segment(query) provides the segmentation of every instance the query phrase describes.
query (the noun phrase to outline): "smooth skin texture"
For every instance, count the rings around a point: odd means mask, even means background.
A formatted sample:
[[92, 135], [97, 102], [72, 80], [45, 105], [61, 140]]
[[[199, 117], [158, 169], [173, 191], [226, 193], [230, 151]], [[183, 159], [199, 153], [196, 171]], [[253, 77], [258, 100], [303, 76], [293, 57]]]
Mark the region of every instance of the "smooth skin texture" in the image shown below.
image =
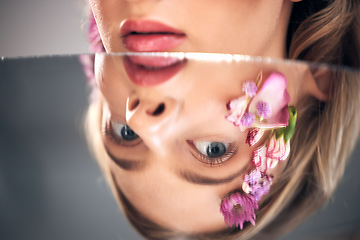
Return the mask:
[[122, 43], [121, 34], [121, 27], [125, 20], [152, 20], [160, 22], [179, 30], [186, 35], [186, 40], [178, 47], [165, 51], [206, 52], [231, 53], [285, 58], [285, 47], [286, 33], [292, 5], [290, 0], [240, 0], [227, 0], [223, 1], [211, 0], [200, 0], [196, 1], [188, 0], [141, 0], [137, 1], [111, 0], [106, 1], [96, 0], [90, 0], [90, 4], [94, 14], [105, 48], [107, 52], [129, 52]]
[[[107, 159], [116, 183], [131, 202], [142, 214], [159, 224], [174, 230], [194, 233], [220, 230], [227, 227], [219, 210], [221, 197], [240, 186], [245, 173], [249, 170], [252, 152], [257, 146], [250, 147], [244, 144], [247, 133], [238, 131], [225, 117], [227, 113], [226, 103], [242, 94], [242, 82], [254, 79], [259, 73], [259, 69], [248, 66], [241, 70], [221, 64], [212, 67], [207, 63], [188, 64], [182, 71], [165, 83], [152, 87], [136, 86], [127, 77], [120, 57], [98, 57], [95, 64], [97, 82], [103, 97], [103, 140], [108, 153]], [[285, 58], [285, 45], [286, 31], [291, 10], [292, 2], [287, 0], [228, 0], [224, 1], [212, 0], [178, 0], [170, 1], [140, 0], [136, 1], [112, 0], [89, 0], [94, 14], [106, 52], [128, 52], [121, 39], [121, 26], [125, 20], [155, 20], [179, 30], [185, 34], [186, 38], [181, 45], [167, 51], [208, 52], [235, 53], [280, 58]], [[195, 146], [208, 144], [206, 142], [223, 142], [228, 148], [225, 160], [204, 160]], [[294, 104], [305, 95], [310, 93], [309, 88], [301, 92], [297, 91], [303, 82], [289, 80], [288, 91]], [[125, 141], [121, 139], [119, 123], [128, 126], [140, 137], [130, 141]], [[162, 103], [163, 107], [159, 114], [153, 114]], [[305, 73], [305, 69], [300, 69], [298, 73]], [[111, 128], [111, 123], [115, 125], [119, 128]], [[314, 87], [312, 78], [308, 78]]]
[[[242, 90], [242, 83], [251, 80], [255, 81], [260, 71], [264, 70], [264, 79], [274, 70], [282, 72], [288, 79], [288, 91], [291, 97], [290, 105], [296, 105], [306, 95], [312, 93], [302, 86], [315, 83], [306, 65], [302, 64], [290, 67], [286, 65], [263, 66], [252, 63], [225, 63], [189, 61], [177, 75], [165, 83], [150, 87], [138, 86], [129, 79], [123, 66], [121, 57], [97, 55], [96, 64], [96, 76], [103, 98], [103, 116], [102, 125], [103, 141], [109, 155], [104, 157], [108, 163], [118, 186], [135, 207], [144, 215], [159, 224], [178, 231], [193, 232], [215, 231], [226, 227], [219, 209], [221, 198], [229, 192], [240, 187], [245, 173], [252, 167], [251, 158], [253, 150], [265, 141], [266, 135], [256, 146], [250, 147], [244, 143], [248, 132], [242, 132], [225, 118], [228, 112], [226, 105], [232, 100], [244, 94]], [[200, 157], [207, 154], [200, 146], [208, 146], [210, 142], [222, 142], [228, 149], [219, 159]], [[124, 140], [120, 131], [128, 125], [139, 137], [129, 141]], [[161, 104], [163, 108], [154, 114]], [[281, 165], [275, 171], [281, 171]]]

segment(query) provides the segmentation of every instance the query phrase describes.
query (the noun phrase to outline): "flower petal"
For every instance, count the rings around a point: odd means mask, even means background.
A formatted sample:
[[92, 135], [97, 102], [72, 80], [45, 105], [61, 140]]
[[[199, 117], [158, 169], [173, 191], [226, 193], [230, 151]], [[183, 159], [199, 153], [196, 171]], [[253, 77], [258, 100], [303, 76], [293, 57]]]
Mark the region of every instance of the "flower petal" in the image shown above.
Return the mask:
[[248, 102], [248, 98], [247, 96], [244, 96], [240, 97], [231, 101], [230, 102], [228, 105], [230, 112], [225, 118], [229, 121], [233, 123], [234, 123], [235, 126], [239, 126], [240, 124], [240, 122], [247, 108]]
[[250, 172], [250, 173], [245, 175], [244, 180], [245, 181], [251, 184], [255, 184], [259, 182], [260, 181], [262, 176], [260, 171], [256, 169], [255, 169]]
[[[258, 207], [257, 201], [250, 195], [244, 193], [236, 192], [223, 199], [222, 204], [221, 202], [220, 212], [223, 214], [225, 223], [232, 227], [235, 223], [235, 226], [243, 228], [243, 222], [249, 221], [255, 225], [255, 211]], [[232, 203], [232, 207], [230, 210], [228, 207], [228, 203], [230, 200]], [[226, 207], [223, 205], [227, 205]]]
[[283, 136], [283, 134], [281, 137], [277, 138], [275, 134], [269, 141], [266, 152], [266, 157], [269, 158], [276, 160], [283, 161], [287, 158], [290, 152], [290, 142], [285, 143]]
[[221, 204], [221, 206], [220, 211], [222, 212], [226, 212], [231, 211], [233, 207], [233, 203], [229, 200], [231, 199], [227, 197], [225, 198], [224, 198]]
[[249, 144], [250, 147], [254, 145], [260, 140], [263, 135], [265, 131], [262, 129], [256, 128], [252, 128], [254, 129], [250, 129], [245, 143]]
[[271, 169], [276, 167], [278, 163], [279, 160], [275, 159], [267, 158], [267, 169]]
[[266, 153], [267, 149], [265, 145], [263, 145], [253, 151], [253, 156], [252, 160], [255, 166], [261, 173], [265, 173], [267, 169], [266, 160]]
[[242, 189], [245, 193], [249, 194], [252, 190], [248, 183], [249, 182], [244, 181], [242, 185]]
[[289, 117], [288, 112], [287, 106], [290, 101], [290, 97], [286, 89], [287, 85], [287, 81], [284, 75], [280, 73], [272, 73], [269, 77], [264, 83], [262, 87], [254, 97], [250, 103], [249, 108], [249, 112], [257, 113], [258, 104], [264, 102], [269, 104], [269, 109], [271, 109], [271, 115], [268, 119], [264, 119], [261, 121], [258, 119], [254, 122], [253, 127], [262, 128], [276, 128], [283, 127], [287, 126]]

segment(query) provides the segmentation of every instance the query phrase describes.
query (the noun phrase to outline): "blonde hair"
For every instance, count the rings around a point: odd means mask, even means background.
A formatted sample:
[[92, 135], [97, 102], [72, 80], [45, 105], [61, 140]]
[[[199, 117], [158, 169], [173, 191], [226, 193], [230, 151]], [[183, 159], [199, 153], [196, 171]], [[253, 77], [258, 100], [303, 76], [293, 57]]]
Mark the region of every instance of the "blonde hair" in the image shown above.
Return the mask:
[[[322, 102], [312, 97], [306, 98], [298, 108], [298, 119], [295, 134], [291, 141], [292, 148], [286, 167], [274, 183], [269, 194], [262, 200], [257, 213], [256, 227], [246, 224], [243, 230], [230, 228], [220, 232], [191, 235], [175, 232], [157, 225], [137, 211], [115, 185], [110, 170], [102, 159], [105, 153], [101, 138], [101, 97], [90, 104], [86, 119], [85, 130], [88, 136], [89, 146], [105, 174], [120, 206], [132, 225], [146, 238], [153, 239], [245, 239], [253, 238], [258, 239], [270, 239], [290, 231], [330, 198], [343, 175], [346, 161], [356, 142], [359, 130], [360, 116], [358, 109], [360, 105], [360, 75], [345, 69], [340, 69], [334, 73], [329, 92], [330, 97], [327, 102]], [[356, 0], [334, 0], [332, 1], [305, 1], [294, 4], [288, 35], [289, 50], [288, 54], [290, 59], [297, 59], [323, 62], [331, 64], [341, 64], [356, 67], [360, 67], [360, 2]]]

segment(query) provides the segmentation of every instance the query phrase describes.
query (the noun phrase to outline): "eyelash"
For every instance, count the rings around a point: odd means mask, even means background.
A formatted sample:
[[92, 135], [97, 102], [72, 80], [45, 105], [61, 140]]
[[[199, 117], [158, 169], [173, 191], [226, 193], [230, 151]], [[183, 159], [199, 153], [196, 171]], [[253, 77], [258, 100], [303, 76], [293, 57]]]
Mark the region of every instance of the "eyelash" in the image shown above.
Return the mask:
[[114, 136], [114, 135], [112, 131], [110, 126], [110, 122], [106, 122], [103, 132], [106, 137], [112, 142], [118, 145], [121, 145], [122, 143], [121, 139], [118, 138]]
[[111, 125], [110, 121], [107, 121], [105, 125], [105, 127], [103, 131], [104, 134], [107, 138], [109, 140], [113, 143], [120, 146], [132, 147], [137, 145], [142, 142], [140, 141], [133, 140], [135, 141], [135, 145], [133, 142], [126, 141], [121, 139], [115, 135], [110, 125]]
[[[230, 144], [229, 150], [225, 154], [220, 157], [214, 158], [207, 156], [199, 152], [198, 150], [194, 149], [196, 153], [192, 153], [193, 156], [201, 162], [211, 167], [219, 166], [223, 164], [228, 160], [237, 152], [238, 148], [237, 146], [231, 146]], [[110, 122], [106, 122], [104, 132], [105, 136], [112, 142], [117, 145], [124, 146], [129, 146], [129, 143], [128, 145], [129, 142], [119, 139], [121, 138], [116, 137], [110, 125], [111, 124]], [[130, 145], [130, 146], [134, 146], [138, 144], [140, 144], [139, 143], [135, 144]]]
[[198, 159], [203, 163], [211, 167], [219, 166], [221, 165], [228, 160], [237, 152], [238, 148], [239, 147], [230, 146], [229, 150], [226, 153], [220, 157], [216, 158], [212, 158], [202, 154], [196, 150], [195, 151], [197, 152], [196, 156], [192, 153], [193, 156]]

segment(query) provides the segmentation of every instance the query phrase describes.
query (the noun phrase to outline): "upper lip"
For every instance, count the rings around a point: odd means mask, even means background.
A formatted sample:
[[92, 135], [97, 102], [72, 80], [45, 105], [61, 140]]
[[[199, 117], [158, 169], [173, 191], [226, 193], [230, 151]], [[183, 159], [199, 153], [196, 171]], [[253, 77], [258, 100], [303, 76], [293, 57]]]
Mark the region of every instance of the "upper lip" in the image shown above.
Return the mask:
[[181, 31], [177, 29], [162, 23], [156, 21], [150, 20], [126, 20], [122, 23], [121, 28], [121, 37], [125, 37], [131, 34], [171, 34], [185, 36], [185, 34]]

